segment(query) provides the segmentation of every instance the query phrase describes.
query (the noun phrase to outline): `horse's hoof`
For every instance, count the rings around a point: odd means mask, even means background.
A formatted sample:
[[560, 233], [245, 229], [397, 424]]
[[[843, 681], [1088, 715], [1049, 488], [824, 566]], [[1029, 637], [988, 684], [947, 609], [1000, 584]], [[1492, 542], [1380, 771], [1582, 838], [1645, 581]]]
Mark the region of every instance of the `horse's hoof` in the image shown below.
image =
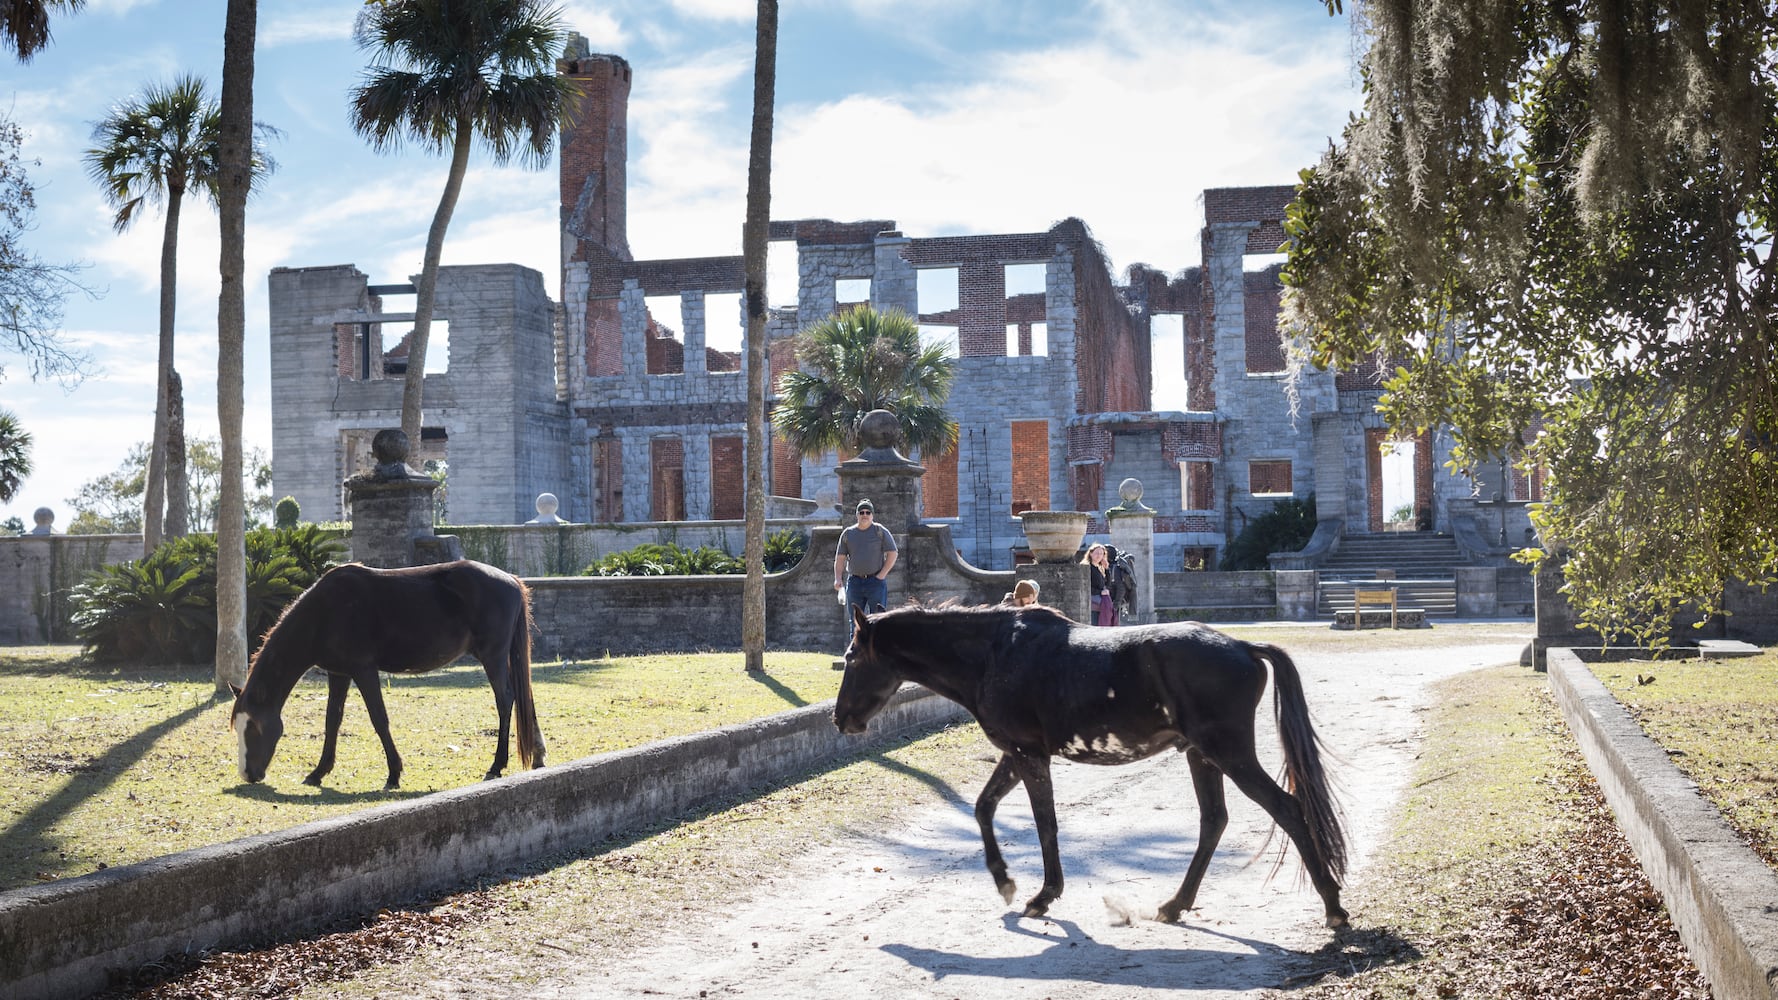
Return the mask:
[[1016, 885], [1013, 880], [1008, 879], [998, 884], [998, 889], [1003, 899], [1003, 903], [1010, 904], [1013, 902], [1016, 891]]
[[1034, 902], [1027, 904], [1020, 916], [1027, 918], [1043, 917], [1047, 912], [1047, 903], [1041, 904]]
[[1182, 911], [1167, 906], [1163, 906], [1158, 910], [1154, 919], [1159, 922], [1172, 924], [1178, 922]]
[[399, 779], [392, 778], [386, 781], [383, 791], [391, 791], [398, 790], [400, 786]]
[[302, 784], [314, 787], [321, 787], [322, 783], [321, 776], [317, 774], [311, 774], [304, 778]]
[[1349, 916], [1344, 909], [1328, 913], [1326, 920], [1326, 926], [1330, 928], [1337, 929], [1346, 928], [1350, 926], [1349, 921]]

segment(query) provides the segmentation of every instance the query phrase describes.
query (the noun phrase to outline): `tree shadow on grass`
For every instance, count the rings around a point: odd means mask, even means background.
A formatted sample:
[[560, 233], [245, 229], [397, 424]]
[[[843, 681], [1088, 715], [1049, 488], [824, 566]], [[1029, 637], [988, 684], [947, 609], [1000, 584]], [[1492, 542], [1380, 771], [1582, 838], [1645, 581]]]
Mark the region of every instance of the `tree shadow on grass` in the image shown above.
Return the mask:
[[199, 702], [154, 724], [85, 763], [63, 787], [43, 801], [33, 806], [12, 822], [0, 828], [0, 839], [6, 843], [6, 859], [25, 859], [59, 847], [60, 841], [48, 835], [48, 831], [82, 804], [105, 790], [145, 757], [159, 740], [204, 713], [213, 710], [217, 702], [212, 699]]
[[809, 703], [795, 691], [773, 677], [766, 671], [746, 671], [747, 678], [765, 687], [782, 700], [796, 708], [806, 707]]

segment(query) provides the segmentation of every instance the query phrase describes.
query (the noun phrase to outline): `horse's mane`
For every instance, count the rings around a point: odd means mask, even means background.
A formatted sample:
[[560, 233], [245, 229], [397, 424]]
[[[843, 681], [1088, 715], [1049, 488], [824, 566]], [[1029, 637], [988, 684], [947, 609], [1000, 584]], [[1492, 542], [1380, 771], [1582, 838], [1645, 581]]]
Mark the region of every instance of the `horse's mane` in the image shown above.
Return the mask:
[[313, 583], [283, 609], [274, 623], [266, 632], [258, 649], [253, 654], [248, 664], [247, 678], [251, 680], [262, 659], [269, 655], [275, 657], [281, 655], [282, 647], [295, 641], [292, 636], [313, 637], [313, 632], [302, 628], [300, 619], [306, 617], [310, 606], [314, 603], [311, 597], [327, 577], [345, 566], [362, 566], [361, 562], [331, 566]]
[[1001, 604], [970, 604], [954, 596], [935, 602], [927, 602], [910, 598], [907, 603], [874, 616], [878, 620], [925, 615], [951, 618], [956, 616], [990, 618], [998, 620], [1018, 616], [1025, 620], [1035, 619], [1063, 623], [1071, 621], [1059, 610], [1045, 604], [1016, 607]]

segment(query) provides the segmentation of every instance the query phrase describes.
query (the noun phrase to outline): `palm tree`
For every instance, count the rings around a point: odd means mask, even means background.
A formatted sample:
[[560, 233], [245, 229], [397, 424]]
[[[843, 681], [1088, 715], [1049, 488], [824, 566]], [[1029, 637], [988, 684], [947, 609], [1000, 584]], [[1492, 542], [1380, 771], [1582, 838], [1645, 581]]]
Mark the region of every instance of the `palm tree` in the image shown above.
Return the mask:
[[23, 481], [32, 471], [30, 456], [32, 437], [22, 426], [14, 413], [0, 409], [0, 502], [10, 502], [15, 496]]
[[943, 407], [955, 376], [956, 362], [943, 344], [920, 345], [918, 323], [899, 309], [881, 311], [865, 306], [823, 319], [798, 333], [794, 348], [802, 369], [786, 372], [777, 383], [780, 400], [772, 419], [778, 431], [802, 456], [811, 457], [844, 447], [855, 448], [857, 425], [870, 410], [884, 409], [896, 414], [906, 444], [927, 455], [941, 454], [956, 444], [959, 429]]
[[70, 13], [78, 12], [85, 4], [85, 0], [0, 0], [0, 40], [12, 48], [21, 62], [27, 62], [50, 41], [49, 11], [64, 10]]
[[546, 166], [558, 128], [571, 108], [576, 86], [554, 72], [555, 56], [563, 38], [559, 12], [532, 0], [386, 0], [363, 7], [354, 26], [355, 41], [374, 54], [363, 83], [351, 91], [351, 125], [379, 151], [394, 150], [405, 137], [434, 152], [451, 151], [446, 185], [429, 230], [416, 297], [414, 328], [409, 338], [400, 427], [414, 443], [420, 440], [424, 370], [443, 240], [463, 183], [472, 142], [479, 134], [498, 164], [517, 156], [525, 165]]
[[[87, 170], [115, 211], [113, 226], [120, 234], [134, 222], [145, 205], [165, 201], [165, 213], [160, 260], [159, 336], [155, 418], [143, 522], [145, 552], [152, 551], [161, 539], [163, 497], [168, 499], [167, 534], [173, 538], [185, 534], [185, 481], [167, 475], [169, 454], [184, 443], [169, 441], [169, 414], [175, 403], [172, 393], [177, 274], [177, 247], [182, 204], [187, 193], [201, 194], [214, 204], [217, 195], [220, 112], [201, 78], [186, 74], [167, 84], [150, 84], [142, 94], [117, 105], [92, 129], [93, 146], [84, 153]], [[258, 176], [274, 169], [271, 160], [256, 148], [252, 171]]]
[[245, 488], [242, 472], [243, 462], [245, 231], [246, 203], [256, 169], [252, 94], [257, 15], [257, 0], [227, 0], [217, 159], [219, 170], [217, 185], [220, 224], [217, 399], [221, 441], [220, 496], [216, 527], [217, 557], [217, 636], [214, 673], [217, 694], [246, 682], [249, 649], [246, 630]]
[[777, 0], [758, 0], [756, 26], [756, 56], [753, 110], [743, 247], [747, 311], [746, 352], [747, 381], [744, 554], [746, 575], [743, 598], [743, 645], [746, 670], [761, 671], [766, 640], [764, 593], [764, 451], [768, 437], [765, 416], [767, 316], [766, 278], [770, 205], [770, 170], [775, 81], [775, 53], [777, 30]]

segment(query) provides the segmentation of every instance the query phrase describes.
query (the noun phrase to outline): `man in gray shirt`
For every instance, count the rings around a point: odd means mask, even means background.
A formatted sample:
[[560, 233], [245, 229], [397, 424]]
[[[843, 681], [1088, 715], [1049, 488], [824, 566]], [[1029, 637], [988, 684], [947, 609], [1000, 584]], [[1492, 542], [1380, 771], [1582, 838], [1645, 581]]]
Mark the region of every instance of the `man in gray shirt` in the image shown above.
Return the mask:
[[867, 613], [884, 610], [888, 598], [886, 579], [898, 557], [896, 543], [890, 531], [874, 522], [874, 507], [870, 499], [862, 499], [856, 506], [857, 523], [843, 530], [839, 539], [834, 564], [834, 588], [845, 591], [849, 634], [855, 625], [851, 610], [854, 605], [860, 607]]

